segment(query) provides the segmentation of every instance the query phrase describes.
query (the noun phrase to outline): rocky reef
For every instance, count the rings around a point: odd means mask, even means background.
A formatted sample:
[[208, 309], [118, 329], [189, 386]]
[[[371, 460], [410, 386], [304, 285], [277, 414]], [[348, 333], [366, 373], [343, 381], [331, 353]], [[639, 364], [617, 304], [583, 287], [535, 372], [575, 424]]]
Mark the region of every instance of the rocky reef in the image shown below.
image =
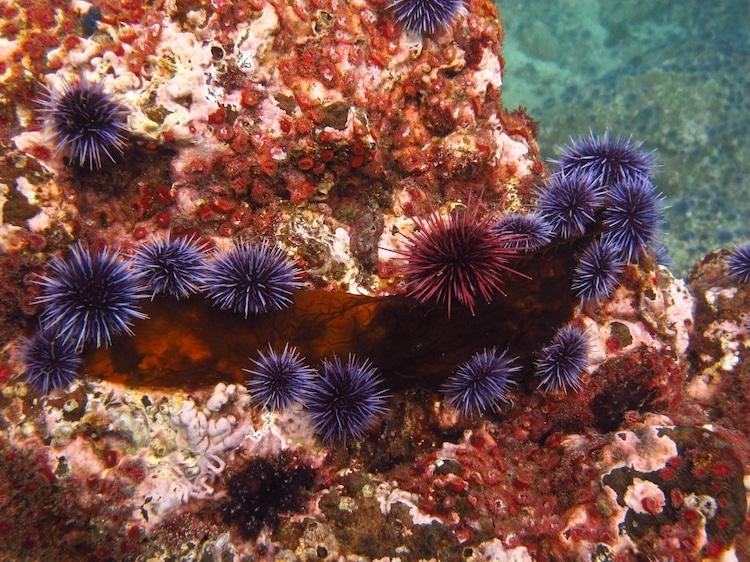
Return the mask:
[[[536, 145], [536, 123], [521, 110], [502, 106], [503, 32], [495, 5], [485, 0], [470, 0], [421, 36], [402, 27], [397, 10], [381, 0], [285, 2], [259, 0], [198, 2], [123, 1], [1, 3], [0, 79], [6, 92], [0, 107], [1, 299], [0, 308], [0, 495], [3, 556], [16, 560], [485, 560], [552, 561], [749, 560], [747, 506], [750, 287], [727, 274], [727, 252], [708, 255], [685, 282], [660, 265], [656, 239], [661, 199], [649, 182], [653, 153], [604, 135], [604, 147], [636, 167], [577, 172], [542, 161]], [[537, 216], [536, 231], [506, 233], [507, 218]], [[587, 206], [567, 204], [579, 181]], [[483, 369], [495, 369], [497, 387], [483, 386]], [[163, 296], [144, 268], [162, 274]], [[581, 334], [576, 350], [560, 333]], [[599, 143], [593, 136], [570, 151]]]

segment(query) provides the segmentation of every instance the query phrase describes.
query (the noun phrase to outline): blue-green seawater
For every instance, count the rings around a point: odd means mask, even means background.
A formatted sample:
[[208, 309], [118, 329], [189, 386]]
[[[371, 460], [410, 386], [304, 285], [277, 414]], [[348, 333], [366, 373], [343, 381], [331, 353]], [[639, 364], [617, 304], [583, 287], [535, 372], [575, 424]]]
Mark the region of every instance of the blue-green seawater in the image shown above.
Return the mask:
[[644, 141], [644, 149], [656, 149], [660, 166], [654, 181], [665, 195], [667, 204], [664, 239], [669, 250], [674, 274], [685, 275], [706, 252], [750, 239], [750, 1], [742, 0], [668, 2], [652, 0], [497, 0], [505, 30], [504, 56], [506, 63], [503, 87], [504, 105], [511, 109], [521, 105], [540, 123], [539, 142], [543, 156], [554, 159], [559, 153], [556, 147], [592, 130], [600, 135], [608, 127], [612, 134]]

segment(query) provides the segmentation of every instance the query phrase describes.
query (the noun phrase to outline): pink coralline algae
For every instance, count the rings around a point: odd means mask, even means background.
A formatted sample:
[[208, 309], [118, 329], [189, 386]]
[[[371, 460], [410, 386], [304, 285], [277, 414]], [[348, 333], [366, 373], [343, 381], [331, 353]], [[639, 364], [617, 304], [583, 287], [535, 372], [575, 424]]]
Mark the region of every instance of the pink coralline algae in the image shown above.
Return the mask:
[[[570, 177], [548, 172], [536, 148], [536, 124], [521, 110], [509, 111], [501, 105], [503, 31], [491, 1], [471, 0], [423, 37], [401, 28], [390, 3], [380, 0], [286, 2], [255, 0], [184, 3], [129, 0], [96, 3], [31, 0], [23, 5], [1, 4], [0, 78], [7, 94], [0, 110], [2, 188], [0, 342], [0, 534], [7, 559], [102, 560], [310, 560], [677, 561], [750, 559], [746, 474], [750, 463], [749, 288], [727, 274], [733, 266], [726, 253], [710, 255], [684, 283], [655, 262], [653, 247], [660, 198], [650, 191], [647, 231], [633, 230], [624, 200], [618, 216], [606, 208], [602, 179], [650, 172], [654, 158], [632, 141], [578, 140], [558, 164], [590, 148], [606, 152], [583, 190], [585, 207], [567, 215], [552, 187]], [[56, 148], [56, 138], [35, 99], [83, 79], [127, 112], [127, 145], [116, 142], [114, 163], [103, 154], [100, 168]], [[136, 282], [129, 309], [104, 289], [98, 294], [109, 315], [93, 328], [74, 311], [56, 319], [49, 303], [69, 248], [90, 253], [73, 276], [83, 281], [93, 256], [115, 256], [116, 277]], [[455, 236], [437, 242], [453, 273], [440, 265], [423, 280], [409, 253], [435, 229], [463, 227], [484, 250], [467, 265]], [[73, 353], [45, 386], [28, 375], [44, 359], [25, 348], [42, 317], [49, 342], [71, 344]], [[586, 342], [561, 380], [536, 377], [561, 326]], [[272, 273], [216, 271], [237, 253], [274, 267]], [[585, 248], [614, 241], [623, 258], [607, 273]], [[274, 370], [286, 357], [293, 372], [288, 392]], [[631, 167], [617, 171], [608, 160], [634, 158]], [[237, 281], [228, 295], [220, 291], [230, 277]]]

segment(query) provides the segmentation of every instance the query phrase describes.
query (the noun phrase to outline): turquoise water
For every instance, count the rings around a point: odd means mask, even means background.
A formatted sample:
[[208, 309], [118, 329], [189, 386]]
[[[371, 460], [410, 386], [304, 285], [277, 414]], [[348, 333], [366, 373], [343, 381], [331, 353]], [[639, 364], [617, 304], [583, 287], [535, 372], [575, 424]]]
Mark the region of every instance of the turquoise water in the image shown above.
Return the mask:
[[667, 198], [665, 238], [676, 274], [685, 275], [706, 252], [750, 238], [750, 1], [679, 2], [588, 0], [548, 0], [540, 1], [498, 0], [505, 29], [504, 55], [506, 62], [503, 90], [504, 104], [510, 109], [522, 104], [540, 124], [539, 142], [543, 154], [550, 159], [558, 154], [554, 147], [568, 143], [570, 137], [610, 129], [613, 134], [643, 140], [646, 149], [657, 149], [661, 167], [655, 181]]

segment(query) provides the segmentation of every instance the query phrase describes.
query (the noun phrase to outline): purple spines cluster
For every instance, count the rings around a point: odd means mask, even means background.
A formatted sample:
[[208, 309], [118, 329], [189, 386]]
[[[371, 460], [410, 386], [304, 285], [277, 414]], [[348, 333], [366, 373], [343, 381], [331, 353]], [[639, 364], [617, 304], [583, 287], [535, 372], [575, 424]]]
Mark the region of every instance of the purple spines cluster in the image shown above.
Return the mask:
[[316, 432], [320, 434], [326, 442], [341, 441], [345, 443], [348, 438], [361, 439], [378, 416], [386, 412], [386, 403], [389, 396], [383, 386], [382, 380], [375, 368], [368, 360], [360, 360], [351, 353], [345, 363], [335, 354], [331, 360], [324, 360], [319, 376], [315, 377], [304, 398], [304, 403]]
[[589, 338], [585, 331], [572, 324], [566, 324], [558, 330], [551, 343], [541, 349], [535, 362], [535, 375], [541, 379], [539, 385], [545, 392], [552, 391], [556, 392], [561, 390], [567, 393], [568, 390], [578, 391], [582, 387], [581, 375], [587, 368], [589, 364], [590, 343]]
[[135, 320], [147, 318], [140, 310], [140, 300], [146, 297], [140, 277], [135, 273], [129, 261], [121, 259], [119, 252], [106, 249], [93, 253], [79, 242], [72, 247], [69, 256], [65, 258], [52, 257], [49, 276], [40, 276], [34, 281], [42, 287], [42, 294], [34, 302], [43, 305], [41, 316], [42, 327], [49, 334], [55, 334], [55, 339], [72, 341], [76, 350], [81, 351], [86, 344], [92, 344], [96, 347], [109, 346], [114, 338], [122, 334], [132, 334], [131, 326]]
[[580, 236], [586, 233], [587, 228], [597, 220], [597, 212], [601, 209], [604, 202], [602, 190], [593, 174], [584, 170], [571, 169], [566, 171], [557, 171], [548, 178], [543, 189], [539, 192], [537, 200], [537, 211], [550, 225], [553, 233], [557, 236], [566, 239]]
[[213, 302], [221, 308], [240, 313], [247, 317], [285, 308], [291, 304], [293, 291], [302, 286], [301, 272], [288, 258], [280, 247], [264, 241], [260, 244], [239, 243], [227, 252], [219, 254], [208, 264], [203, 279], [202, 289]]
[[553, 235], [552, 227], [540, 213], [534, 211], [525, 214], [517, 213], [511, 213], [502, 217], [495, 223], [493, 230], [497, 235], [507, 237], [506, 246], [525, 251], [534, 251], [547, 245], [551, 242]]
[[182, 237], [173, 239], [168, 235], [162, 239], [154, 239], [138, 248], [133, 257], [134, 267], [150, 290], [152, 300], [158, 295], [162, 294], [171, 296], [177, 299], [186, 298], [199, 292], [206, 266], [205, 261], [205, 253], [196, 237]]
[[92, 170], [101, 168], [103, 159], [107, 159], [114, 162], [116, 156], [122, 154], [126, 143], [125, 136], [127, 129], [126, 122], [128, 111], [114, 96], [106, 92], [101, 83], [88, 81], [84, 76], [79, 82], [71, 83], [64, 82], [60, 89], [46, 88], [42, 98], [38, 100], [42, 107], [46, 126], [54, 139], [56, 152], [67, 156], [70, 161], [81, 167]]
[[733, 249], [726, 260], [729, 275], [733, 278], [741, 283], [746, 283], [750, 282], [750, 243], [745, 243]]
[[638, 261], [655, 246], [663, 212], [662, 198], [656, 191], [650, 177], [655, 167], [654, 152], [643, 151], [641, 143], [611, 137], [608, 131], [601, 138], [593, 134], [572, 141], [571, 145], [562, 148], [557, 170], [546, 181], [537, 198], [537, 212], [551, 224], [555, 235], [563, 239], [575, 238], [591, 232], [597, 233], [596, 241], [581, 253], [574, 275], [573, 289], [583, 302], [610, 297], [619, 283], [621, 271], [626, 264]]
[[656, 193], [654, 186], [648, 178], [638, 177], [632, 179], [622, 180], [609, 187], [606, 193], [606, 202], [603, 218], [606, 229], [602, 235], [603, 239], [617, 249], [625, 261], [634, 262], [641, 258], [655, 242], [662, 215], [662, 197]]
[[594, 300], [598, 302], [610, 297], [619, 285], [624, 266], [621, 253], [616, 246], [601, 239], [596, 239], [588, 246], [578, 258], [578, 262], [572, 282], [572, 288], [575, 294], [585, 302]]
[[83, 363], [80, 352], [72, 340], [54, 337], [43, 329], [39, 329], [30, 339], [21, 339], [20, 358], [24, 365], [24, 369], [21, 375], [26, 383], [34, 390], [46, 395], [53, 390], [67, 387], [79, 377]]
[[306, 365], [296, 349], [286, 344], [281, 353], [277, 353], [269, 344], [268, 352], [258, 351], [259, 356], [257, 360], [253, 360], [254, 369], [242, 369], [254, 377], [245, 384], [254, 403], [262, 406], [272, 411], [282, 411], [297, 403], [302, 403], [315, 375], [315, 370]]
[[563, 173], [568, 173], [576, 170], [585, 172], [591, 175], [602, 189], [622, 181], [643, 180], [649, 180], [655, 167], [654, 156], [654, 151], [647, 152], [642, 149], [642, 143], [633, 143], [632, 137], [625, 140], [618, 138], [612, 139], [607, 129], [602, 137], [597, 136], [591, 131], [588, 136], [577, 139], [571, 139], [571, 144], [561, 148], [561, 155], [559, 159], [554, 161]]
[[452, 212], [445, 218], [436, 213], [418, 223], [419, 229], [409, 236], [403, 254], [405, 262], [403, 269], [407, 277], [407, 294], [422, 302], [434, 302], [446, 304], [450, 317], [453, 306], [457, 303], [467, 308], [473, 314], [479, 301], [490, 302], [495, 294], [501, 291], [506, 273], [515, 273], [510, 264], [521, 252], [514, 244], [521, 237], [511, 234], [498, 234], [493, 229], [493, 223], [487, 218], [479, 218], [477, 208], [469, 204], [464, 212]]
[[475, 414], [482, 414], [485, 410], [497, 408], [500, 402], [508, 402], [506, 395], [507, 390], [515, 383], [512, 376], [520, 370], [520, 366], [515, 365], [516, 358], [507, 356], [507, 351], [498, 354], [496, 348], [484, 350], [473, 355], [471, 359], [462, 365], [441, 387], [448, 403], [455, 408], [465, 417], [469, 417]]
[[421, 35], [431, 34], [442, 28], [447, 27], [464, 8], [464, 0], [392, 0], [389, 5], [397, 22], [413, 33]]

